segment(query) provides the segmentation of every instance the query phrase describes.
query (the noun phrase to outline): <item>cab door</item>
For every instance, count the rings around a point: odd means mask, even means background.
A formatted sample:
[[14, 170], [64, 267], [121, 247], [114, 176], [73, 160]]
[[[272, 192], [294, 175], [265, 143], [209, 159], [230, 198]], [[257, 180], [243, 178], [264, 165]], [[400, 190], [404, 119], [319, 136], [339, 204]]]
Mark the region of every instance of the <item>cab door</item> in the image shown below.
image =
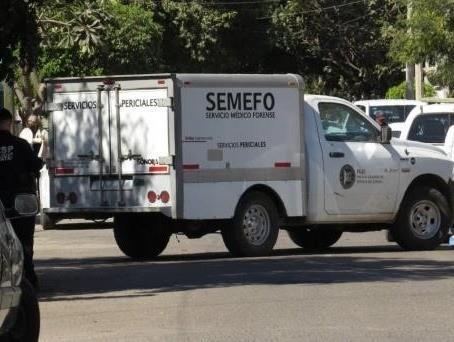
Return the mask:
[[327, 102], [318, 102], [318, 109], [320, 114], [319, 135], [322, 148], [324, 168], [324, 191], [325, 209], [328, 214], [337, 215], [358, 215], [382, 214], [394, 212], [399, 182], [399, 169], [400, 157], [390, 144], [383, 144], [379, 142], [380, 131], [371, 121], [346, 103], [342, 102]]

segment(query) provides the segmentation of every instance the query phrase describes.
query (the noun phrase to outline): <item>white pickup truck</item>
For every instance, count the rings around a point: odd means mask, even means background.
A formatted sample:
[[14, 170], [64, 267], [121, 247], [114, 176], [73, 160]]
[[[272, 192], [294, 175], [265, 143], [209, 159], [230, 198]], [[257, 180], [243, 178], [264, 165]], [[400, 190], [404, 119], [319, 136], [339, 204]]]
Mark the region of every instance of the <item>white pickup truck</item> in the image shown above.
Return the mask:
[[43, 209], [47, 215], [114, 216], [114, 236], [120, 249], [127, 255], [138, 259], [155, 257], [164, 250], [172, 233], [183, 233], [192, 239], [220, 230], [228, 251], [239, 256], [254, 256], [270, 254], [280, 229], [286, 229], [295, 243], [304, 248], [326, 248], [334, 244], [344, 231], [391, 230], [396, 241], [407, 250], [433, 249], [443, 241], [451, 222], [453, 201], [451, 187], [452, 163], [440, 149], [420, 143], [392, 140], [390, 128], [381, 128], [350, 103], [339, 98], [304, 94], [302, 77], [293, 74], [279, 75], [160, 74], [123, 76], [47, 79], [47, 108], [50, 113], [50, 207]]

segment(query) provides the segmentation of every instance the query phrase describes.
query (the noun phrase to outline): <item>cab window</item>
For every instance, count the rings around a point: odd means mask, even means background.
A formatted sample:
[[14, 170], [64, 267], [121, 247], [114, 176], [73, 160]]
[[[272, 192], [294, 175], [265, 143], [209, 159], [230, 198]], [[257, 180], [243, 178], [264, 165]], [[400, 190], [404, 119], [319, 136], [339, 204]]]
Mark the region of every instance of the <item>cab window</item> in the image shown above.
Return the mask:
[[351, 108], [345, 105], [337, 103], [319, 103], [319, 111], [323, 130], [326, 141], [346, 141], [369, 142], [376, 142], [378, 139], [379, 132], [375, 126], [371, 123], [362, 115]]
[[449, 114], [441, 114], [427, 115], [422, 115], [417, 117], [413, 122], [408, 135], [408, 140], [418, 141], [428, 143], [444, 143], [446, 136], [448, 130], [451, 124], [454, 124], [454, 122], [451, 122]]

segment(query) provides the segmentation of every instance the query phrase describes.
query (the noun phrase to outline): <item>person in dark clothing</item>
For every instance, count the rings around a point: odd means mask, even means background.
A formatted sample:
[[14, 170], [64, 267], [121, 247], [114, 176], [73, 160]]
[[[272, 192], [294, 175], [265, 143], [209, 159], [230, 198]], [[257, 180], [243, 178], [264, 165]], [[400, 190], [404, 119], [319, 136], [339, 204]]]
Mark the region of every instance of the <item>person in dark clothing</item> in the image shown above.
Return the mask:
[[[36, 176], [43, 165], [42, 160], [38, 158], [26, 140], [16, 137], [10, 133], [13, 118], [10, 112], [4, 108], [0, 108], [0, 197], [5, 207], [10, 208], [14, 206], [14, 199], [17, 194], [22, 193], [36, 193]], [[23, 247], [24, 257], [24, 265], [25, 277], [37, 288], [38, 282], [34, 269], [33, 260], [33, 246], [35, 223], [35, 216], [16, 219], [12, 221], [13, 228]]]

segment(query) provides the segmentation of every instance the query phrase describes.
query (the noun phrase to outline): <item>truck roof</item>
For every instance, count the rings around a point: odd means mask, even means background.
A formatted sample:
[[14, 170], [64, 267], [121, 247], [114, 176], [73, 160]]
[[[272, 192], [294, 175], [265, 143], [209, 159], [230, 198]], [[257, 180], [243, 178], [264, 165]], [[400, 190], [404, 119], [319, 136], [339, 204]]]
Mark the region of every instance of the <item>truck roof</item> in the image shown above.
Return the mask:
[[427, 104], [429, 105], [418, 106], [413, 109], [409, 114], [405, 122], [407, 122], [411, 123], [414, 119], [416, 116], [428, 114], [441, 113], [454, 113], [454, 104]]
[[160, 74], [148, 74], [126, 75], [86, 76], [88, 77], [71, 77], [51, 78], [45, 79], [45, 83], [73, 83], [102, 82], [108, 80], [113, 80], [117, 81], [151, 79], [170, 78], [182, 81], [185, 87], [189, 87], [193, 86], [202, 87], [206, 86], [217, 87], [234, 86], [247, 86], [251, 87], [258, 86], [262, 87], [266, 86], [273, 87], [297, 87], [302, 89], [304, 85], [302, 77], [296, 74], [193, 74], [183, 73], [179, 74], [173, 73], [164, 73]]

